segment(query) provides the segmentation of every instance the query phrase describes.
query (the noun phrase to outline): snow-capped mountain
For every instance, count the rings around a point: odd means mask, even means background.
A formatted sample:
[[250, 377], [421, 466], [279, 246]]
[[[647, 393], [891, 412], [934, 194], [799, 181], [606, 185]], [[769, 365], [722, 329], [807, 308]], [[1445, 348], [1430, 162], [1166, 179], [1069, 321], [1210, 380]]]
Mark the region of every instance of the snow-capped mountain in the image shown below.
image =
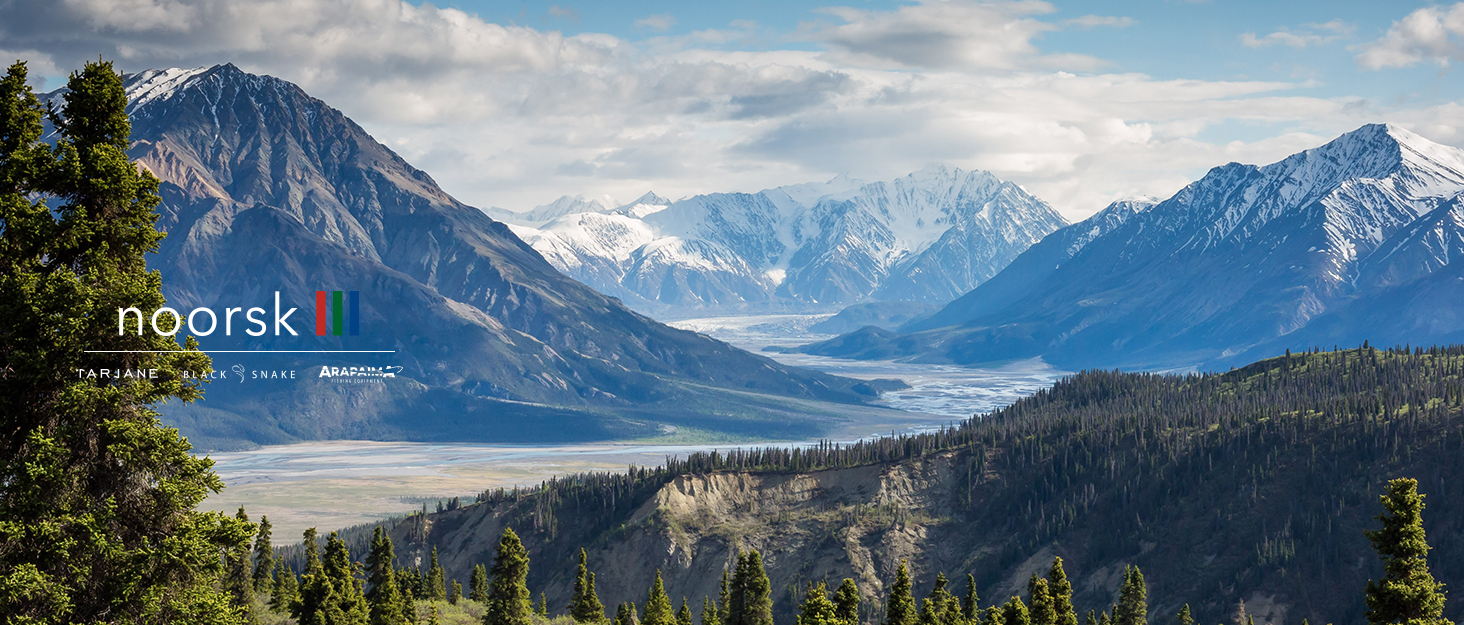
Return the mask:
[[931, 314], [911, 320], [898, 328], [905, 333], [953, 325], [994, 312], [1026, 296], [1064, 263], [1073, 258], [1090, 242], [1114, 230], [1133, 217], [1150, 209], [1160, 201], [1156, 198], [1144, 196], [1118, 200], [1083, 221], [1058, 230], [1026, 250], [995, 276]]
[[643, 310], [664, 314], [775, 310], [833, 310], [865, 300], [905, 300], [942, 304], [988, 279], [1029, 246], [1065, 224], [1060, 214], [1016, 185], [985, 172], [933, 167], [887, 182], [867, 183], [841, 176], [826, 182], [785, 186], [754, 193], [715, 193], [669, 202], [652, 194], [617, 209], [598, 208], [537, 222], [529, 216], [548, 214], [540, 208], [510, 221], [513, 230], [563, 272]]
[[[1083, 245], [1070, 259], [1034, 276], [992, 279], [988, 284], [1023, 284], [1012, 298], [983, 297], [984, 286], [972, 293], [979, 306], [964, 298], [928, 320], [912, 323], [900, 337], [850, 337], [810, 349], [824, 353], [890, 352], [934, 360], [973, 362], [1040, 355], [1067, 366], [1211, 363], [1250, 359], [1286, 347], [1341, 344], [1458, 340], [1461, 327], [1437, 322], [1464, 299], [1433, 305], [1435, 297], [1459, 292], [1460, 217], [1457, 197], [1464, 188], [1464, 150], [1436, 144], [1397, 126], [1368, 125], [1325, 144], [1263, 167], [1233, 163], [1218, 167], [1167, 200], [1135, 214]], [[1393, 303], [1416, 302], [1411, 313]], [[1384, 308], [1399, 315], [1378, 317]]]
[[[298, 381], [259, 385], [214, 383], [203, 406], [169, 406], [167, 415], [201, 445], [348, 437], [408, 440], [583, 440], [655, 435], [666, 420], [718, 430], [737, 427], [739, 416], [763, 414], [757, 406], [736, 408], [749, 391], [837, 402], [857, 402], [875, 391], [854, 381], [785, 366], [697, 334], [659, 324], [559, 272], [501, 223], [455, 199], [344, 115], [291, 83], [224, 65], [204, 69], [147, 71], [125, 78], [133, 123], [131, 157], [161, 178], [158, 226], [169, 233], [148, 265], [159, 270], [170, 307], [262, 305], [276, 293], [292, 308], [299, 334], [255, 337], [217, 333], [199, 339], [208, 350], [378, 350], [388, 355], [219, 355], [214, 368], [299, 370]], [[300, 321], [321, 289], [359, 291], [359, 336], [316, 335]], [[323, 366], [398, 366], [398, 376], [385, 385], [338, 385], [312, 377]], [[779, 407], [777, 423], [759, 419], [757, 428], [773, 427], [789, 437], [818, 436], [817, 420], [794, 418]], [[609, 204], [570, 198], [542, 212], [608, 209]], [[661, 199], [651, 196], [627, 208], [632, 214]]]

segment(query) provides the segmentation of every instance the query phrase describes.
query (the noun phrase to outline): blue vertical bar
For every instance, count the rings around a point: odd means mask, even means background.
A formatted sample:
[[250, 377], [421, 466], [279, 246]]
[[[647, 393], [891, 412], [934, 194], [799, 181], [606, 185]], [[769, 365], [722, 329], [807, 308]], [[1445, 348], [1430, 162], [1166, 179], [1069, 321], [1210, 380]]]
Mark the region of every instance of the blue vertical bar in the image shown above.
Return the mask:
[[349, 327], [349, 334], [353, 336], [359, 335], [359, 291], [349, 291], [349, 312], [350, 316]]

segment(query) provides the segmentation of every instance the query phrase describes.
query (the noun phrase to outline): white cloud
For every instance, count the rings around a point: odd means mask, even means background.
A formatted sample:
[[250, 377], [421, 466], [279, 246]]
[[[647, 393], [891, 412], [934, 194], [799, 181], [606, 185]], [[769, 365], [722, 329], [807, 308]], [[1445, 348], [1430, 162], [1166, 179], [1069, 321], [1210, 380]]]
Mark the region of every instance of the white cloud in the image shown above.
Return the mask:
[[[69, 3], [0, 3], [0, 49], [35, 62], [34, 71], [65, 71], [100, 53], [130, 70], [234, 62], [244, 70], [289, 79], [352, 117], [466, 203], [528, 208], [567, 193], [635, 197], [649, 189], [671, 197], [714, 191], [752, 190], [849, 174], [866, 179], [889, 179], [934, 163], [983, 168], [1022, 184], [1073, 219], [1093, 212], [1115, 197], [1139, 193], [1167, 195], [1212, 166], [1232, 160], [1266, 163], [1367, 122], [1394, 121], [1440, 140], [1464, 141], [1464, 114], [1455, 108], [1397, 109], [1352, 98], [1328, 99], [1292, 96], [1293, 82], [1162, 80], [1139, 74], [1097, 72], [1103, 61], [1088, 56], [1046, 54], [1035, 44], [1043, 34], [1062, 28], [1124, 26], [1125, 20], [1094, 17], [1059, 23], [1042, 21], [1053, 9], [1044, 2], [926, 2], [883, 12], [835, 7], [793, 35], [821, 49], [787, 49], [751, 23], [633, 42], [602, 34], [576, 35], [489, 23], [461, 11], [389, 0], [266, 0], [252, 4], [207, 0], [73, 0]], [[1223, 124], [1262, 126], [1270, 139], [1223, 145], [1200, 140], [1207, 129]], [[727, 42], [743, 42], [745, 50], [725, 50]]]
[[1086, 15], [1080, 17], [1067, 20], [1063, 24], [1080, 28], [1108, 27], [1125, 28], [1132, 26], [1138, 22], [1130, 17]]
[[675, 17], [668, 13], [664, 13], [649, 16], [639, 19], [634, 22], [635, 26], [652, 30], [661, 31], [667, 30], [677, 23]]
[[809, 38], [829, 46], [832, 57], [840, 62], [887, 68], [925, 68], [979, 70], [1006, 70], [1042, 64], [1042, 56], [1032, 40], [1043, 33], [1056, 30], [1058, 26], [1031, 17], [1054, 12], [1052, 4], [1036, 0], [987, 3], [928, 0], [918, 4], [903, 6], [893, 11], [876, 11], [843, 7], [824, 8], [819, 11], [837, 19], [841, 24], [813, 23], [804, 26]]
[[1281, 45], [1298, 48], [1326, 44], [1350, 35], [1355, 28], [1340, 19], [1335, 19], [1325, 23], [1306, 24], [1294, 32], [1284, 27], [1263, 37], [1258, 37], [1252, 32], [1243, 33], [1240, 38], [1243, 45], [1253, 48], [1260, 48]]
[[1383, 37], [1362, 47], [1362, 51], [1357, 57], [1358, 64], [1373, 70], [1390, 67], [1406, 67], [1422, 62], [1433, 62], [1445, 67], [1452, 61], [1464, 59], [1464, 7], [1464, 1], [1449, 8], [1427, 7], [1417, 10], [1394, 23]]

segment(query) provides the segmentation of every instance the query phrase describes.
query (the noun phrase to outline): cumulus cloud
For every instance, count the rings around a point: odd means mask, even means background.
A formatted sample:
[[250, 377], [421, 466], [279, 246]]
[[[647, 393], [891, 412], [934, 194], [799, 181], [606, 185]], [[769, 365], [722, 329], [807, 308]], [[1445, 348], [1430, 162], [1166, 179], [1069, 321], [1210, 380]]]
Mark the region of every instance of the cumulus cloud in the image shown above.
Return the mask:
[[[1126, 26], [1132, 20], [1094, 16], [1056, 22], [1047, 2], [930, 1], [883, 11], [832, 7], [792, 33], [799, 45], [785, 45], [752, 23], [635, 41], [594, 33], [567, 36], [548, 30], [490, 23], [462, 11], [390, 0], [62, 0], [47, 3], [0, 3], [0, 51], [33, 61], [33, 72], [62, 73], [102, 54], [128, 70], [234, 62], [245, 70], [289, 79], [353, 118], [468, 204], [525, 209], [565, 194], [602, 194], [630, 198], [650, 190], [672, 197], [706, 192], [756, 189], [829, 178], [842, 172], [870, 180], [892, 178], [934, 163], [985, 169], [1025, 186], [1073, 219], [1092, 213], [1115, 197], [1140, 193], [1166, 196], [1213, 165], [1233, 160], [1265, 163], [1367, 122], [1388, 119], [1437, 138], [1453, 139], [1464, 118], [1458, 107], [1400, 111], [1353, 98], [1322, 99], [1290, 95], [1295, 83], [1255, 81], [1160, 80], [1140, 74], [1103, 72], [1100, 58], [1043, 53], [1040, 36], [1060, 29]], [[1199, 140], [1208, 127], [1237, 123], [1275, 128], [1270, 140], [1218, 145]]]
[[1375, 70], [1390, 67], [1406, 67], [1422, 62], [1431, 62], [1447, 67], [1449, 62], [1464, 59], [1464, 1], [1447, 8], [1427, 7], [1416, 10], [1392, 25], [1382, 38], [1364, 46], [1357, 58], [1358, 63], [1364, 67]]
[[1338, 18], [1328, 22], [1306, 24], [1294, 31], [1284, 27], [1266, 35], [1258, 37], [1252, 32], [1243, 33], [1240, 38], [1243, 45], [1253, 48], [1262, 48], [1278, 45], [1299, 48], [1325, 44], [1350, 35], [1355, 28]]

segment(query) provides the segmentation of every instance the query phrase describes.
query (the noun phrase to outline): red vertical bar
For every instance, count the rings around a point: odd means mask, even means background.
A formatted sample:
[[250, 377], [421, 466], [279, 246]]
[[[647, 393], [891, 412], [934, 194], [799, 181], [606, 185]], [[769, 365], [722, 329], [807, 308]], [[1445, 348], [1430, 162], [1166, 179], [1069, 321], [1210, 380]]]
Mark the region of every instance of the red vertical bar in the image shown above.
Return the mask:
[[316, 332], [318, 336], [323, 336], [327, 334], [327, 291], [316, 291]]

